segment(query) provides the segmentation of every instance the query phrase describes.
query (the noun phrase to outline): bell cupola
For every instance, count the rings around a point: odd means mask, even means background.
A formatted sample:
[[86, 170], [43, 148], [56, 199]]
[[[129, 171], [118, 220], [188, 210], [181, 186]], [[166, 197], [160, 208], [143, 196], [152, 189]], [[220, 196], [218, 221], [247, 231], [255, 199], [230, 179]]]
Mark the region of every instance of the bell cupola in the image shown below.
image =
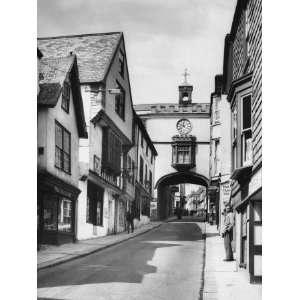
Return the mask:
[[188, 73], [186, 68], [184, 74], [182, 74], [184, 77], [184, 82], [178, 87], [179, 89], [179, 105], [187, 105], [192, 103], [192, 96], [193, 86], [187, 82], [187, 76], [191, 75]]

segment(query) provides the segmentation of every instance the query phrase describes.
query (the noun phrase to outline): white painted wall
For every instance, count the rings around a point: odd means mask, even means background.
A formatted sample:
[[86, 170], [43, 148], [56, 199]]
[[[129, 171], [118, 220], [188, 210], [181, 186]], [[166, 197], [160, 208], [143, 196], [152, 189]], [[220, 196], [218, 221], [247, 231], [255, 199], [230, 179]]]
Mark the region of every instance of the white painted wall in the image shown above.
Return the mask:
[[[205, 142], [209, 143], [210, 138], [209, 123], [209, 118], [196, 117], [195, 115], [184, 116], [174, 115], [174, 117], [161, 118], [161, 116], [146, 118], [146, 128], [153, 142], [158, 154], [155, 165], [155, 183], [164, 175], [177, 172], [171, 165], [172, 161], [172, 147], [171, 145], [173, 136], [179, 134], [176, 128], [176, 124], [181, 118], [186, 118], [191, 121], [193, 128], [190, 134], [196, 136], [196, 142]], [[209, 178], [209, 144], [196, 144], [196, 167], [190, 170], [205, 176]], [[158, 144], [154, 142], [168, 142], [168, 144]]]
[[180, 119], [185, 118], [189, 119], [193, 126], [192, 130], [190, 134], [196, 136], [197, 141], [202, 141], [209, 142], [210, 138], [209, 125], [209, 118], [203, 118], [198, 116], [192, 115], [182, 116], [184, 115], [178, 116], [174, 115], [174, 117], [169, 117], [165, 118], [160, 116], [148, 118], [146, 120], [146, 128], [153, 142], [172, 142], [172, 136], [179, 134], [176, 128], [176, 124]]
[[[107, 190], [104, 191], [103, 204], [103, 226], [96, 226], [92, 224], [86, 222], [87, 196], [86, 198], [87, 192], [87, 181], [79, 181], [79, 187], [82, 191], [78, 198], [77, 214], [76, 233], [76, 239], [79, 240], [95, 238], [107, 235], [111, 231], [112, 233], [113, 227], [113, 222], [110, 222], [109, 217], [109, 200], [112, 199], [112, 194]], [[112, 213], [114, 215], [114, 209]]]
[[[70, 102], [69, 113], [66, 113], [61, 107], [62, 96], [60, 96], [56, 106], [53, 108], [38, 108], [38, 119], [37, 142], [37, 147], [44, 147], [44, 155], [38, 155], [38, 169], [46, 170], [50, 173], [75, 186], [78, 186], [79, 174], [79, 167], [78, 163], [79, 159], [79, 139], [76, 119], [72, 91], [70, 91]], [[55, 167], [55, 120], [56, 120], [71, 133], [71, 175]]]

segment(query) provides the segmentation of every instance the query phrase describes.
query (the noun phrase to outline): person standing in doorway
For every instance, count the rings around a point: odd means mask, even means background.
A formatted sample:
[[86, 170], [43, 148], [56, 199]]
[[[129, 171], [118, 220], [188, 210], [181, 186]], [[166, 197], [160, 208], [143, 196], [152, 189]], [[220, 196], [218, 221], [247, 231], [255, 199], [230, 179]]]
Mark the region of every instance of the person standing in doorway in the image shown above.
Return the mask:
[[134, 218], [133, 214], [129, 209], [126, 214], [127, 227], [128, 233], [129, 235], [130, 231], [130, 227], [131, 229], [132, 234], [134, 231]]
[[232, 208], [230, 204], [227, 204], [225, 208], [224, 224], [223, 225], [222, 236], [224, 239], [224, 244], [226, 256], [227, 257], [223, 260], [226, 261], [230, 261], [234, 260], [233, 257], [232, 247], [231, 243], [233, 238], [234, 215], [233, 216]]

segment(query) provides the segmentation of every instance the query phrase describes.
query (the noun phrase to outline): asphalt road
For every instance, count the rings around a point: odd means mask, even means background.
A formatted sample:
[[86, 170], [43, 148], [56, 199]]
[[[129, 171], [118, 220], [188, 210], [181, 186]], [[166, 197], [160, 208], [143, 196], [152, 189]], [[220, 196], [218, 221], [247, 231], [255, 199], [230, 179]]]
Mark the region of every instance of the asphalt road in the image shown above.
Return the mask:
[[165, 223], [157, 229], [102, 251], [53, 267], [38, 271], [38, 299], [59, 300], [109, 300], [113, 299], [159, 300], [199, 300], [203, 262], [204, 241], [200, 227], [203, 224], [190, 222], [186, 224], [183, 219], [181, 222]]

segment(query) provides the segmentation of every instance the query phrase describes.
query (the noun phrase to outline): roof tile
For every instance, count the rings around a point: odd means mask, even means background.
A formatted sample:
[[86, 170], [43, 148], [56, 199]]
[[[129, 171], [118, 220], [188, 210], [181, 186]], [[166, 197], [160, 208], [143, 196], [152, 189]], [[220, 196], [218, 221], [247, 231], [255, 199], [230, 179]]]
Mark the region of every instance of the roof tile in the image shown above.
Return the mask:
[[38, 38], [38, 47], [46, 57], [59, 57], [69, 55], [71, 52], [77, 56], [80, 82], [98, 82], [104, 79], [106, 71], [109, 65], [112, 56], [117, 46], [121, 36], [120, 32], [115, 33], [69, 36], [42, 38]]

